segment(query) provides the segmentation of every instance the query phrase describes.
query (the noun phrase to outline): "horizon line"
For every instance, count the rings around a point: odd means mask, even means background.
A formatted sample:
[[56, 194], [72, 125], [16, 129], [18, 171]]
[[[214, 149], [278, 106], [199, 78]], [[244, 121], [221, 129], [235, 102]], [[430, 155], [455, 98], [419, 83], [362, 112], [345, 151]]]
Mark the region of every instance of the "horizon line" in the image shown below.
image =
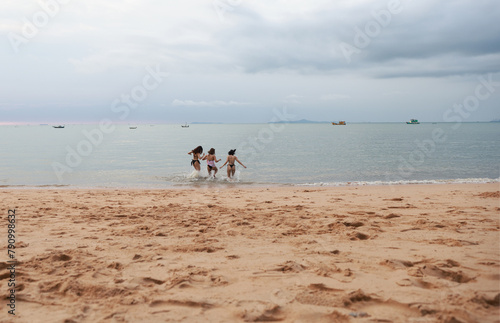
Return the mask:
[[[268, 122], [198, 122], [200, 121], [188, 122], [187, 124], [197, 125], [212, 124], [275, 124], [273, 123], [290, 124], [327, 123], [332, 123], [332, 121], [321, 121], [307, 120], [301, 119], [303, 120]], [[0, 122], [0, 126], [44, 126], [67, 125], [99, 125], [99, 122], [73, 122], [53, 122], [49, 123], [27, 122]], [[116, 125], [132, 126], [139, 125], [183, 125], [187, 123], [173, 122], [132, 122], [126, 123], [112, 123]], [[405, 123], [408, 121], [351, 121], [345, 123], [350, 124], [365, 124], [388, 123]], [[460, 123], [493, 123], [500, 122], [500, 119], [483, 121], [463, 121]], [[447, 123], [452, 124], [457, 122], [431, 121], [418, 121], [421, 123], [441, 123], [445, 124]]]

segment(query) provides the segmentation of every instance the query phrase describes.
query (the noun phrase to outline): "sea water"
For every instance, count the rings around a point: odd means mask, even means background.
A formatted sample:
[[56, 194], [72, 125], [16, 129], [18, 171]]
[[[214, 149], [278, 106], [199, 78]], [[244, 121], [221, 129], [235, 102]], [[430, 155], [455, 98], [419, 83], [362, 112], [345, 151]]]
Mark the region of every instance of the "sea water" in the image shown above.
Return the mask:
[[[359, 185], [380, 184], [470, 182], [498, 182], [500, 175], [500, 123], [424, 123], [417, 125], [397, 123], [351, 124], [343, 126], [319, 123], [315, 124], [192, 124], [187, 129], [177, 125], [137, 125], [137, 129], [130, 129], [128, 125], [114, 125], [113, 130], [104, 134], [97, 125], [68, 125], [60, 130], [47, 125], [31, 126], [0, 126], [0, 146], [2, 153], [0, 160], [0, 187], [108, 187], [157, 188], [177, 186], [222, 185]], [[201, 144], [205, 153], [211, 148], [215, 148], [219, 167], [224, 163], [229, 149], [237, 149], [236, 155], [248, 169], [236, 163], [236, 177], [228, 181], [226, 168], [219, 169], [215, 179], [208, 174], [205, 160], [201, 162], [201, 172], [194, 172], [188, 152]]]

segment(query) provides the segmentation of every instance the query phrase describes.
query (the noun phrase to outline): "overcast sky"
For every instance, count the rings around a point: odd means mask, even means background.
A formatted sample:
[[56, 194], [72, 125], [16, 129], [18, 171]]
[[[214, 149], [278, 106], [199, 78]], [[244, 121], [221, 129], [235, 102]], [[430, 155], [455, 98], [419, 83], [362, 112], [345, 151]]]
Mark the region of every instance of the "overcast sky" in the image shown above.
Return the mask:
[[379, 1], [351, 0], [285, 0], [263, 1], [227, 0], [81, 0], [2, 0], [0, 4], [0, 123], [88, 123], [107, 118], [124, 123], [235, 122], [268, 122], [274, 118], [273, 109], [286, 109], [298, 119], [358, 122], [402, 122], [414, 117], [423, 121], [489, 121], [500, 117], [500, 0], [387, 0]]

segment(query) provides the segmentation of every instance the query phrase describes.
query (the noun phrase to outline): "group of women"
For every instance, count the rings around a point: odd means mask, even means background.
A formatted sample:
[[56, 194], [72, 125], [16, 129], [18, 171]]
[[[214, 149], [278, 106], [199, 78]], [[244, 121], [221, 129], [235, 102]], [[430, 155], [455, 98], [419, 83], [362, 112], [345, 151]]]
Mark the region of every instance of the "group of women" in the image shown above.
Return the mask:
[[[207, 169], [209, 176], [213, 176], [215, 179], [215, 176], [218, 171], [216, 164], [221, 161], [221, 159], [217, 160], [215, 153], [215, 149], [211, 148], [208, 152], [208, 154], [203, 154], [203, 150], [202, 146], [199, 146], [187, 153], [192, 156], [191, 164], [198, 172], [201, 169], [200, 160], [207, 160]], [[226, 161], [221, 167], [222, 169], [227, 163], [227, 175], [229, 179], [233, 178], [235, 174], [236, 169], [235, 162], [237, 162], [245, 168], [247, 167], [241, 163], [238, 158], [234, 155], [236, 150], [237, 149], [233, 149], [228, 152], [228, 155]], [[213, 175], [211, 174], [213, 170]]]

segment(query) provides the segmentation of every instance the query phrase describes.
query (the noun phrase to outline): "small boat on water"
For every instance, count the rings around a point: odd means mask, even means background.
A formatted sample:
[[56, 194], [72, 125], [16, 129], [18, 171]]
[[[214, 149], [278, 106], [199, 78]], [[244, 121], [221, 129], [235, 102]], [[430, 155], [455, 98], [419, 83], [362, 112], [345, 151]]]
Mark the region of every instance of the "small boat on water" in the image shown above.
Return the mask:
[[130, 126], [129, 129], [137, 129], [137, 126]]
[[65, 128], [65, 126], [63, 125], [56, 125], [58, 126], [53, 126], [53, 128]]
[[346, 125], [346, 122], [344, 121], [339, 121], [338, 123], [332, 122], [332, 125]]
[[406, 122], [406, 124], [420, 124], [420, 122], [416, 119], [411, 119], [410, 122]]
[[189, 126], [186, 121], [185, 125], [181, 125], [181, 127], [186, 128], [190, 127]]

